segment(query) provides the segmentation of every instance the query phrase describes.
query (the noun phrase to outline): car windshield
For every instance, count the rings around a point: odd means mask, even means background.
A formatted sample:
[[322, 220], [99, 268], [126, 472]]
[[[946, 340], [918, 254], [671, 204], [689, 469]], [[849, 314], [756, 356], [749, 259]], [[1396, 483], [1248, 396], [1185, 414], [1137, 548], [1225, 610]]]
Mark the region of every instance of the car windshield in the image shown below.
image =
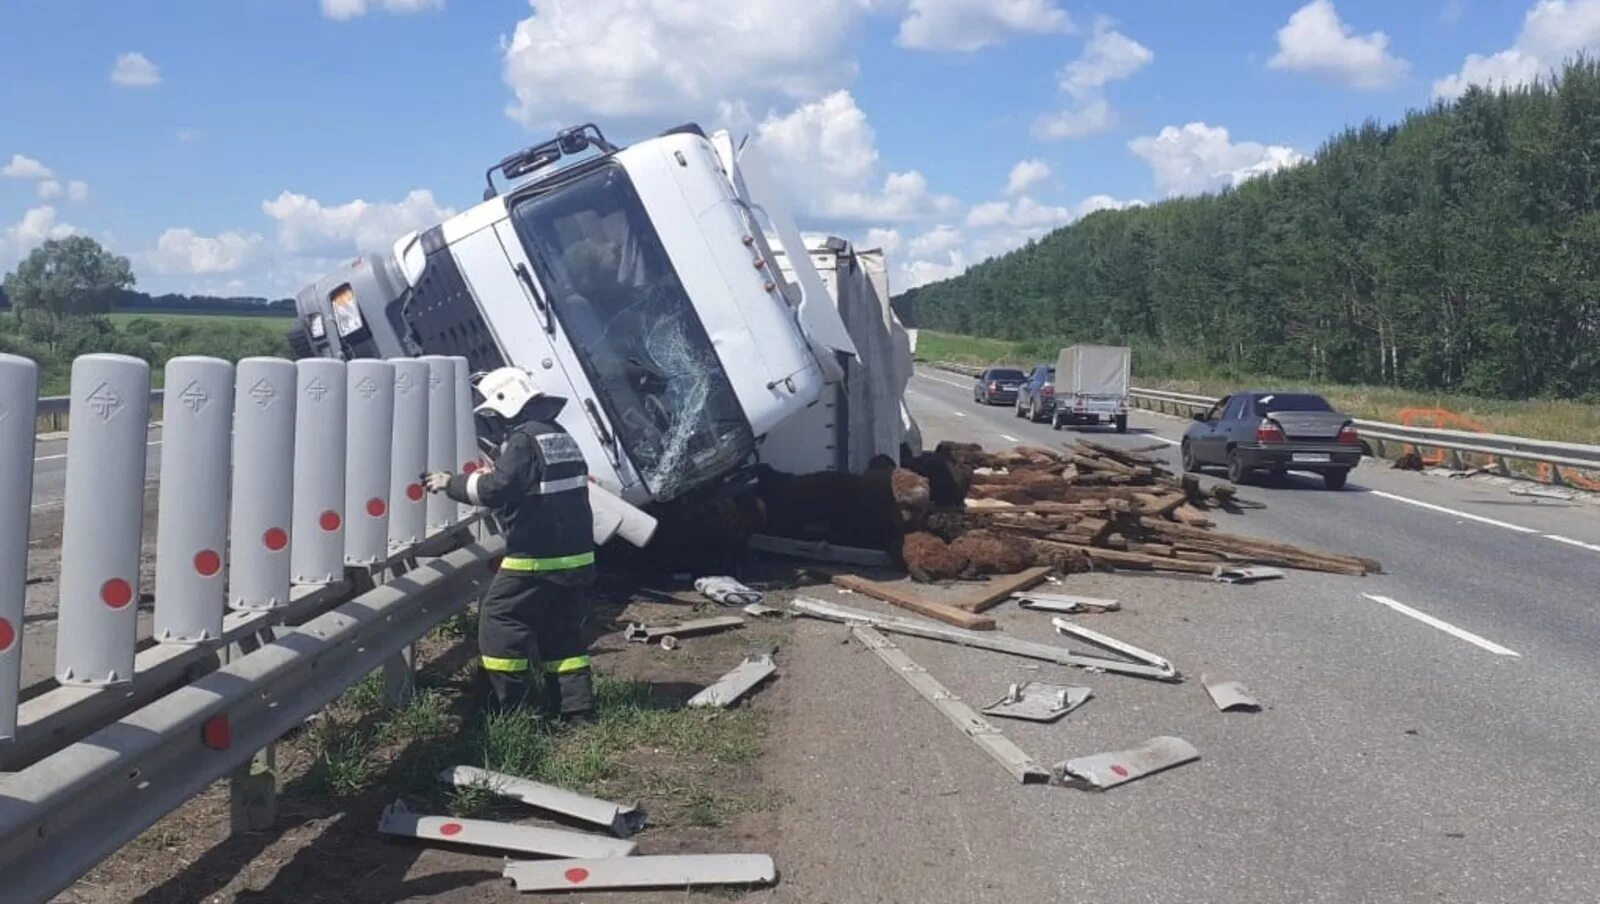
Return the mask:
[[1256, 416], [1264, 416], [1279, 412], [1333, 412], [1332, 406], [1320, 396], [1314, 394], [1298, 393], [1289, 393], [1285, 394], [1270, 394], [1259, 397], [1256, 402]]
[[989, 379], [996, 381], [1021, 381], [1025, 378], [1023, 373], [1019, 370], [993, 370], [989, 372]]
[[540, 274], [554, 312], [628, 455], [657, 500], [667, 498], [726, 472], [728, 466], [753, 453], [754, 439], [733, 390], [708, 337], [627, 175], [619, 165], [604, 165], [561, 188], [520, 202], [512, 211], [516, 230]]

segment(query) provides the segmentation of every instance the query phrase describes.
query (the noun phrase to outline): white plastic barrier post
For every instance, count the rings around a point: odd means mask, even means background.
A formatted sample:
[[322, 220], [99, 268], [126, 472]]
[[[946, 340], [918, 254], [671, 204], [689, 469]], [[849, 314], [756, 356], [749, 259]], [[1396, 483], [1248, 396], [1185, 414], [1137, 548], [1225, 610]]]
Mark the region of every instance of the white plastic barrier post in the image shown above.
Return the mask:
[[345, 482], [345, 563], [357, 566], [370, 566], [387, 561], [390, 479], [394, 410], [395, 373], [393, 365], [386, 361], [360, 358], [347, 365], [347, 416]]
[[291, 548], [291, 572], [294, 583], [330, 584], [343, 575], [346, 520], [345, 496], [347, 375], [345, 362], [326, 358], [309, 358], [296, 361], [297, 387], [294, 453], [293, 540]]
[[134, 357], [93, 353], [76, 359], [72, 371], [59, 586], [60, 598], [57, 638], [56, 676], [61, 685], [104, 686], [130, 682], [134, 667], [148, 425], [150, 375], [148, 363]]
[[[428, 386], [428, 451], [427, 470], [455, 472], [459, 466], [456, 414], [455, 365], [450, 358], [443, 356], [424, 356], [421, 360], [427, 363], [429, 369]], [[427, 505], [427, 522], [430, 532], [447, 528], [456, 522], [460, 509], [459, 504], [442, 493], [430, 494]]]
[[428, 363], [415, 359], [394, 359], [394, 408], [389, 500], [389, 546], [394, 550], [420, 542], [426, 535], [426, 492], [420, 482], [428, 462], [428, 397], [427, 388], [430, 370]]
[[230, 527], [230, 568], [229, 605], [236, 610], [264, 610], [287, 606], [290, 601], [290, 554], [292, 518], [296, 379], [296, 364], [285, 359], [260, 357], [242, 359], [237, 366], [234, 408], [233, 476]]
[[15, 732], [21, 667], [22, 633], [25, 607], [28, 543], [30, 521], [38, 375], [36, 362], [19, 356], [0, 354], [0, 741], [12, 738]]
[[[471, 474], [484, 464], [478, 444], [474, 411], [470, 364], [464, 356], [454, 356], [449, 359], [455, 367], [455, 413], [456, 417], [457, 469], [459, 473]], [[471, 516], [475, 510], [472, 506], [462, 503], [458, 515], [464, 519]]]
[[171, 359], [165, 369], [155, 596], [154, 636], [162, 643], [193, 644], [217, 642], [221, 636], [226, 597], [225, 558], [227, 540], [234, 388], [233, 364], [218, 358], [187, 356]]

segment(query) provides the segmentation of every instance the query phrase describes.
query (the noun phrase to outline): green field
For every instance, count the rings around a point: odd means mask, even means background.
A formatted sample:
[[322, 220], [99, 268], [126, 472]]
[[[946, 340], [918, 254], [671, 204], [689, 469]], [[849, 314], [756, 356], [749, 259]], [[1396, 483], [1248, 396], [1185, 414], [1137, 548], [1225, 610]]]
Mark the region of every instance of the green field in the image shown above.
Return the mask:
[[[1132, 361], [1136, 384], [1147, 388], [1216, 396], [1243, 388], [1304, 389], [1322, 394], [1343, 411], [1358, 418], [1399, 422], [1403, 410], [1410, 408], [1440, 408], [1471, 419], [1488, 432], [1581, 443], [1600, 443], [1600, 406], [1564, 400], [1501, 400], [1373, 386], [1329, 385], [1265, 376], [1228, 379], [1217, 377], [1185, 379], [1141, 376], [1138, 353]], [[1026, 370], [1039, 363], [1053, 362], [1055, 355], [1036, 342], [1022, 343], [955, 335], [919, 330], [917, 359], [973, 365], [1010, 364]]]
[[166, 323], [175, 322], [200, 323], [222, 323], [247, 326], [254, 328], [268, 329], [279, 332], [286, 330], [292, 320], [291, 316], [283, 315], [194, 314], [190, 313], [117, 311], [107, 315], [114, 325], [122, 327], [136, 319], [148, 319]]

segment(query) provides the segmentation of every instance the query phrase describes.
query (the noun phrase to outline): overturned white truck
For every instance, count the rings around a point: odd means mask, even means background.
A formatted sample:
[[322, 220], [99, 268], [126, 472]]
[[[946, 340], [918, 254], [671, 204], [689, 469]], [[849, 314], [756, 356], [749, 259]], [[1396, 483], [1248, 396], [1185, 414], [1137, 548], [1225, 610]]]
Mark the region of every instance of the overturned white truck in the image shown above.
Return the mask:
[[590, 124], [505, 158], [489, 169], [484, 202], [428, 230], [399, 237], [389, 254], [368, 255], [299, 292], [293, 342], [299, 354], [345, 358], [464, 354], [476, 373], [509, 363], [529, 368], [549, 392], [570, 400], [559, 420], [576, 438], [598, 483], [637, 506], [744, 491], [763, 461], [782, 471], [861, 470], [876, 453], [896, 458], [920, 452], [920, 440], [901, 399], [911, 366], [909, 342], [889, 307], [882, 259], [835, 239], [803, 239], [755, 148], [689, 125], [625, 148], [614, 147]]

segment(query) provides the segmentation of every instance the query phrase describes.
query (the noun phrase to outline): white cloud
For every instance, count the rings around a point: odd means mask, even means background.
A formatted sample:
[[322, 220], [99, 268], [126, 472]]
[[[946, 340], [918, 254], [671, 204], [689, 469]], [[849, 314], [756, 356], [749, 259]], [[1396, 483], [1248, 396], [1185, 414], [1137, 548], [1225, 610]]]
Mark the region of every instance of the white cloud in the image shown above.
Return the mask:
[[1067, 224], [1074, 219], [1073, 212], [1067, 208], [1042, 204], [1027, 196], [1022, 196], [1013, 202], [995, 201], [974, 206], [968, 214], [967, 226], [980, 228], [1002, 226], [1024, 229], [1048, 228]]
[[868, 230], [866, 237], [859, 245], [863, 248], [881, 248], [891, 261], [896, 258], [905, 244], [898, 230], [891, 228], [874, 227]]
[[1512, 47], [1487, 56], [1469, 54], [1458, 72], [1435, 81], [1433, 88], [1435, 96], [1448, 99], [1459, 97], [1471, 86], [1477, 85], [1492, 89], [1525, 85], [1559, 67], [1565, 59], [1579, 52], [1600, 50], [1600, 0], [1541, 0], [1525, 15], [1521, 30]]
[[127, 87], [154, 87], [161, 83], [160, 68], [140, 52], [129, 52], [118, 56], [110, 76], [112, 83]]
[[1094, 213], [1107, 210], [1122, 210], [1145, 206], [1142, 201], [1134, 200], [1120, 200], [1108, 195], [1098, 194], [1087, 197], [1074, 206], [1073, 211], [1075, 220], [1080, 219]]
[[80, 180], [70, 180], [67, 184], [67, 196], [70, 201], [77, 202], [82, 202], [88, 199], [90, 192], [88, 184], [84, 181]]
[[748, 0], [735, 6], [700, 0], [529, 0], [534, 14], [520, 21], [511, 36], [502, 39], [504, 80], [516, 95], [506, 113], [527, 126], [543, 128], [594, 118], [684, 119], [686, 111], [714, 108], [719, 102], [739, 100], [763, 105], [779, 99], [811, 99], [848, 84], [858, 68], [847, 52], [847, 42], [867, 9], [860, 0], [813, 0], [798, 11], [792, 0]]
[[1372, 90], [1388, 87], [1402, 79], [1410, 68], [1408, 62], [1389, 53], [1389, 37], [1379, 30], [1366, 35], [1356, 35], [1340, 18], [1331, 0], [1313, 0], [1293, 14], [1277, 34], [1278, 52], [1267, 62], [1270, 68], [1299, 71], [1322, 75], [1359, 89]]
[[197, 142], [202, 139], [203, 135], [200, 129], [192, 128], [185, 128], [177, 130], [175, 134], [176, 139], [181, 143], [192, 143]]
[[372, 8], [380, 7], [389, 13], [406, 14], [444, 8], [444, 0], [377, 0], [373, 2], [366, 0], [321, 0], [321, 6], [324, 16], [337, 20], [347, 20], [363, 16]]
[[1059, 88], [1072, 104], [1065, 110], [1040, 116], [1033, 126], [1034, 136], [1040, 140], [1066, 140], [1105, 131], [1115, 123], [1115, 116], [1104, 96], [1106, 84], [1129, 78], [1152, 62], [1155, 54], [1146, 47], [1115, 30], [1109, 20], [1102, 18], [1096, 22], [1094, 33], [1079, 57], [1064, 68], [1060, 74]]
[[262, 250], [264, 239], [258, 234], [245, 234], [234, 231], [223, 232], [215, 236], [204, 236], [186, 228], [169, 228], [161, 234], [154, 250], [145, 256], [155, 271], [165, 274], [200, 275], [228, 273], [238, 271], [255, 260]]
[[962, 233], [950, 225], [940, 225], [927, 232], [912, 239], [909, 244], [908, 251], [915, 258], [937, 257], [959, 248], [963, 241]]
[[59, 181], [52, 179], [46, 179], [38, 182], [36, 187], [38, 196], [41, 200], [49, 200], [60, 196], [63, 191], [63, 187]]
[[1066, 13], [1049, 0], [911, 0], [895, 41], [899, 46], [913, 49], [970, 52], [1001, 43], [1013, 35], [1059, 33], [1070, 32], [1074, 26]]
[[262, 211], [276, 221], [279, 244], [289, 252], [323, 254], [329, 256], [386, 249], [403, 234], [435, 225], [455, 213], [452, 209], [438, 204], [429, 190], [412, 190], [400, 202], [369, 202], [359, 199], [335, 206], [324, 206], [319, 200], [285, 190], [275, 199], [262, 202]]
[[969, 265], [967, 258], [959, 251], [951, 251], [941, 260], [915, 260], [900, 268], [901, 278], [899, 291], [904, 291], [931, 283], [955, 277], [965, 272]]
[[10, 178], [23, 179], [51, 179], [54, 175], [52, 171], [36, 159], [20, 154], [13, 154], [10, 162], [0, 169], [0, 174]]
[[1181, 127], [1167, 126], [1154, 136], [1139, 137], [1129, 142], [1128, 148], [1151, 167], [1158, 189], [1169, 196], [1216, 190], [1237, 185], [1248, 179], [1303, 162], [1307, 159], [1289, 147], [1246, 141], [1234, 143], [1225, 127], [1214, 127], [1202, 122], [1192, 122]]
[[1051, 176], [1051, 167], [1044, 161], [1036, 158], [1023, 160], [1016, 163], [1009, 174], [1006, 192], [1009, 196], [1025, 194], [1033, 188], [1048, 181]]
[[27, 210], [17, 224], [0, 230], [0, 276], [37, 246], [48, 239], [61, 239], [78, 233], [79, 229], [69, 224], [58, 222], [56, 209], [48, 204]]
[[960, 202], [953, 197], [934, 193], [929, 190], [926, 178], [919, 170], [900, 173], [891, 172], [885, 179], [880, 191], [838, 191], [827, 199], [824, 210], [826, 215], [840, 219], [874, 221], [900, 221], [948, 215], [960, 209]]

